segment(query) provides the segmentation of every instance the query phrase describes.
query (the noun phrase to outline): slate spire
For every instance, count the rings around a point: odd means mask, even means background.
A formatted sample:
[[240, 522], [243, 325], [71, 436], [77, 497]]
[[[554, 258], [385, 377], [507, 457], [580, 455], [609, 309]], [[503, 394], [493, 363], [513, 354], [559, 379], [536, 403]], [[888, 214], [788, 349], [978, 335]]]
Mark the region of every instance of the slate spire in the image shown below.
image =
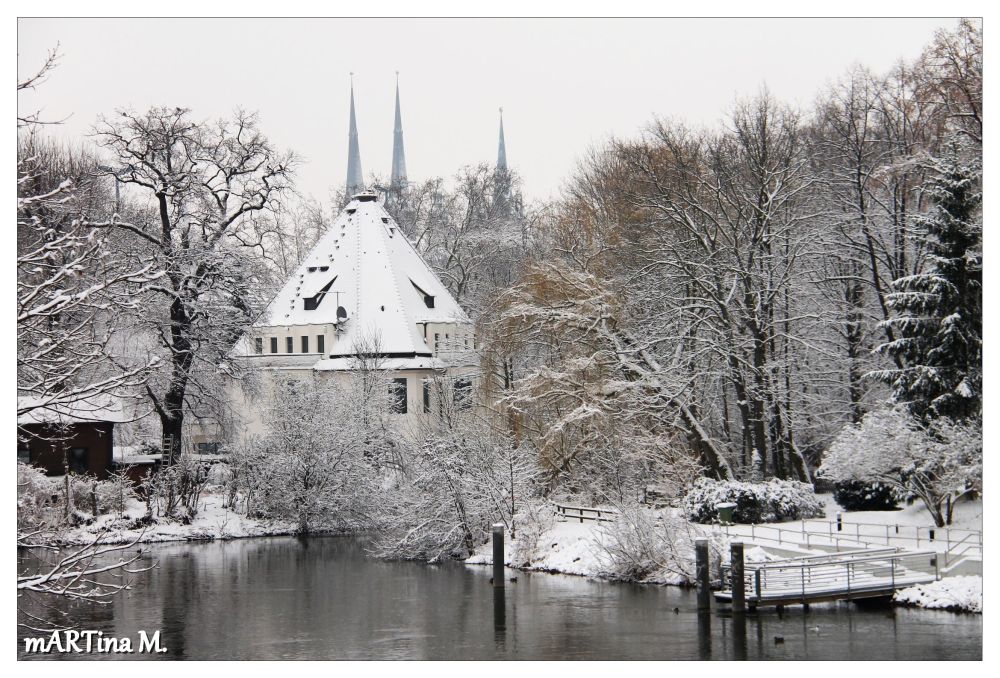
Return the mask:
[[360, 154], [355, 109], [353, 85], [353, 73], [351, 73], [350, 106], [349, 141], [346, 187], [348, 198], [364, 189], [363, 176]]
[[401, 187], [405, 185], [407, 177], [400, 103], [398, 74], [397, 70], [396, 75], [395, 114], [393, 136], [393, 151], [390, 184], [393, 187]]
[[496, 170], [506, 172], [508, 168], [507, 162], [504, 133], [502, 113], [504, 108], [500, 107], [499, 111], [500, 115], [499, 142]]

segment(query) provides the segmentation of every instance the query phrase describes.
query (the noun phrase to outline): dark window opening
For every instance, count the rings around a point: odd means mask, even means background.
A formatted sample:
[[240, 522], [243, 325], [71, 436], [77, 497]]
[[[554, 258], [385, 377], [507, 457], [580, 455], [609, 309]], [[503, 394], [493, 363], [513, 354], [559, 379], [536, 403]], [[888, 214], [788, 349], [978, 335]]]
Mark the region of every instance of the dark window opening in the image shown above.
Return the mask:
[[309, 336], [301, 336], [301, 349], [302, 353], [309, 353]]
[[304, 298], [304, 310], [308, 311], [317, 309], [337, 278], [336, 276], [328, 282], [317, 294], [311, 297]]
[[270, 353], [278, 353], [278, 340], [275, 336], [270, 339]]
[[85, 474], [88, 470], [88, 452], [87, 448], [80, 447], [70, 448], [69, 459], [70, 471], [79, 474]]
[[390, 385], [391, 413], [403, 414], [407, 413], [407, 380], [404, 378], [395, 378]]
[[431, 413], [431, 381], [423, 381], [423, 413]]
[[263, 353], [263, 338], [258, 336], [255, 340], [255, 351], [258, 355]]
[[464, 378], [454, 380], [454, 401], [457, 408], [464, 409], [468, 409], [472, 403], [472, 383], [470, 379]]
[[320, 272], [325, 272], [329, 270], [329, 266], [320, 266], [319, 269]]
[[382, 217], [381, 219], [384, 224], [388, 224], [389, 222], [389, 218], [386, 217]]
[[321, 353], [325, 353], [325, 335], [317, 335], [317, 352]]
[[286, 352], [289, 353], [293, 353], [293, 338], [291, 337], [286, 337]]
[[27, 442], [19, 440], [17, 444], [17, 457], [19, 462], [30, 463], [30, 448]]
[[415, 283], [411, 279], [411, 283], [418, 294], [422, 296], [424, 303], [427, 308], [434, 308], [434, 296], [427, 293]]
[[200, 454], [219, 454], [219, 442], [201, 442], [196, 445], [197, 452]]

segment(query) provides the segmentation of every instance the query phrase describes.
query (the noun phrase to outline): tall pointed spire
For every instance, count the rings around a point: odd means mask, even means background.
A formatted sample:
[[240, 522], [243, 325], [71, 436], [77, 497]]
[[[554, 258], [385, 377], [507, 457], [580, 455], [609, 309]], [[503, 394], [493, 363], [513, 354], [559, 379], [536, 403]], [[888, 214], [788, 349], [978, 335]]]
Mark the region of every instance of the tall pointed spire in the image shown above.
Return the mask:
[[395, 111], [395, 115], [393, 137], [393, 152], [390, 183], [392, 187], [401, 187], [405, 185], [407, 177], [402, 126], [401, 115], [399, 89], [398, 70], [396, 76]]
[[494, 196], [494, 208], [497, 214], [504, 217], [509, 217], [511, 213], [511, 182], [512, 178], [508, 170], [503, 123], [503, 110], [501, 106], [499, 110], [500, 116], [499, 143], [495, 175]]
[[506, 171], [508, 168], [507, 163], [505, 143], [502, 112], [503, 114], [503, 109], [501, 106], [499, 110], [500, 116], [499, 143], [498, 154], [496, 169], [499, 171]]
[[355, 109], [353, 86], [353, 72], [351, 73], [350, 106], [349, 141], [346, 187], [348, 200], [354, 194], [364, 189], [358, 137]]

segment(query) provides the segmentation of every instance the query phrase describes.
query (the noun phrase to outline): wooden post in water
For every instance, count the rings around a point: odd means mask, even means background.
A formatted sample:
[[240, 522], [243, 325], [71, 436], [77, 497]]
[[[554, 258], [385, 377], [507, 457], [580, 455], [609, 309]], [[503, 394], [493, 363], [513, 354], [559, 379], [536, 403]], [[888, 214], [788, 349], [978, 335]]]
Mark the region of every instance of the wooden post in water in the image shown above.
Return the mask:
[[492, 535], [493, 547], [493, 584], [494, 588], [504, 588], [505, 584], [504, 571], [504, 526], [501, 522], [493, 525]]
[[699, 612], [710, 610], [710, 576], [708, 539], [697, 539], [695, 543], [697, 600], [697, 605]]
[[734, 613], [743, 613], [746, 607], [745, 584], [744, 544], [741, 542], [732, 542], [731, 547], [730, 562], [732, 602], [732, 609]]

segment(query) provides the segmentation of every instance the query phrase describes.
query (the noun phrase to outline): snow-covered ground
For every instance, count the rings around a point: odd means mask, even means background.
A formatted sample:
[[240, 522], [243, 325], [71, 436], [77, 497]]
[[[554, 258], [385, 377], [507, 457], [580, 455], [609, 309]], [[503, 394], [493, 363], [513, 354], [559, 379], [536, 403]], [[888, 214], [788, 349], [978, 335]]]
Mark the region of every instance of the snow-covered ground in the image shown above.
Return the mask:
[[982, 576], [957, 576], [942, 579], [933, 583], [914, 586], [896, 592], [894, 599], [898, 603], [926, 608], [981, 613], [983, 605]]
[[[569, 521], [565, 522], [552, 522], [536, 539], [532, 534], [531, 543], [509, 538], [505, 541], [505, 564], [513, 568], [595, 577], [601, 577], [607, 556], [601, 545], [606, 538], [606, 523]], [[982, 577], [968, 576], [947, 576], [939, 582], [904, 589], [897, 593], [896, 601], [917, 606], [982, 611]], [[829, 495], [819, 495], [826, 504], [828, 519], [835, 519], [836, 513], [841, 511], [844, 523], [864, 523], [928, 528], [934, 525], [925, 508], [916, 503], [898, 511], [844, 513]], [[796, 554], [823, 553], [823, 550], [811, 551], [789, 544], [770, 543], [765, 539], [746, 551], [747, 561], [769, 560]], [[956, 509], [955, 528], [982, 529], [982, 502], [961, 503]], [[481, 545], [465, 562], [470, 565], [492, 565], [492, 544]], [[665, 584], [685, 584], [684, 578], [676, 576], [655, 576], [643, 581]], [[799, 522], [771, 524], [767, 526], [789, 530], [799, 530]], [[714, 533], [719, 537], [725, 537], [709, 526], [697, 526], [707, 535]], [[749, 526], [736, 526], [730, 534], [749, 533]]]
[[[826, 518], [755, 525], [733, 525], [724, 530], [729, 536], [738, 535], [766, 546], [776, 547], [793, 552], [800, 551], [804, 553], [813, 548], [851, 548], [859, 546], [896, 546], [912, 550], [931, 550], [943, 553], [954, 547], [971, 557], [978, 557], [978, 536], [968, 534], [969, 530], [982, 530], [983, 509], [981, 500], [958, 503], [955, 508], [953, 524], [947, 528], [935, 528], [932, 518], [919, 501], [895, 511], [879, 511], [845, 512], [834, 500], [832, 494], [820, 494], [819, 498], [824, 504]], [[841, 513], [842, 529], [837, 531], [835, 525], [837, 513]], [[928, 539], [933, 528], [935, 540]]]
[[[882, 525], [896, 525], [914, 527], [933, 527], [934, 523], [930, 515], [919, 500], [908, 506], [904, 505], [899, 511], [868, 511], [846, 512], [834, 501], [832, 494], [821, 494], [817, 497], [824, 502], [827, 519], [835, 519], [837, 513], [841, 512], [843, 523], [870, 523]], [[961, 502], [955, 505], [952, 528], [982, 530], [983, 520], [983, 505], [981, 500]]]
[[244, 516], [222, 506], [223, 500], [222, 495], [208, 494], [203, 496], [198, 514], [189, 524], [157, 517], [155, 523], [142, 527], [129, 528], [125, 525], [145, 515], [145, 503], [135, 500], [131, 500], [125, 513], [128, 518], [121, 522], [113, 515], [102, 515], [92, 524], [79, 526], [69, 530], [62, 536], [63, 540], [72, 543], [89, 543], [99, 534], [103, 543], [126, 543], [136, 540], [147, 542], [224, 539], [292, 534], [295, 527], [290, 523], [258, 520]]

